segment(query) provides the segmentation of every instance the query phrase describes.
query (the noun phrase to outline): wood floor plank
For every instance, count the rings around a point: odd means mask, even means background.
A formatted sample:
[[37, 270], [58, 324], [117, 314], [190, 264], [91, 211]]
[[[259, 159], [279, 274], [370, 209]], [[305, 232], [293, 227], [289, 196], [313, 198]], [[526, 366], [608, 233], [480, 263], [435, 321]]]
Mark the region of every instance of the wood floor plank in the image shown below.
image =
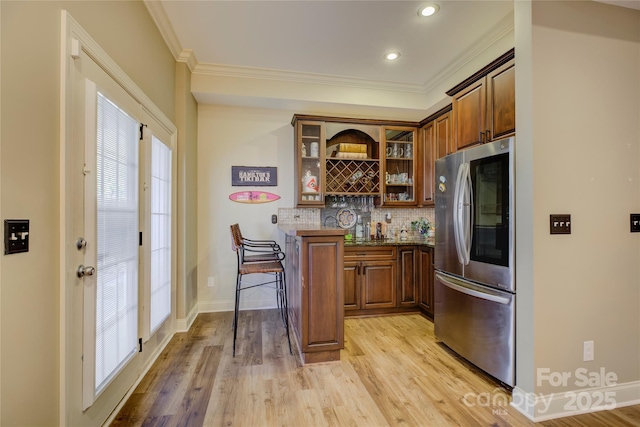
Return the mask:
[[[177, 333], [112, 422], [111, 426], [198, 427], [204, 426], [297, 427], [473, 426], [544, 427], [640, 427], [640, 405], [535, 423], [508, 405], [511, 393], [434, 339], [433, 322], [418, 314], [345, 319], [345, 348], [341, 353], [341, 361], [303, 366], [294, 346], [294, 354], [290, 355], [284, 327], [277, 310], [241, 311], [239, 319], [236, 358], [232, 357], [232, 313], [205, 313], [198, 315], [188, 333]], [[478, 399], [491, 396], [491, 405]]]

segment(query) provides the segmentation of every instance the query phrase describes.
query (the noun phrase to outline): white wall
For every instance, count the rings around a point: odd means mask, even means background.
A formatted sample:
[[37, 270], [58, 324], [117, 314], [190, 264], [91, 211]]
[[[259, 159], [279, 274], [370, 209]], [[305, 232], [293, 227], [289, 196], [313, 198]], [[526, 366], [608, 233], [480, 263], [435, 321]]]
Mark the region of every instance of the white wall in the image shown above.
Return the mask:
[[[629, 233], [629, 214], [640, 211], [640, 11], [590, 2], [536, 2], [516, 6], [516, 22], [518, 165], [517, 180], [518, 214], [518, 332], [517, 386], [527, 392], [558, 396], [566, 391], [585, 388], [576, 383], [576, 370], [582, 368], [597, 373], [602, 368], [617, 375], [617, 383], [629, 385], [629, 393], [617, 390], [617, 399], [640, 400], [640, 234]], [[572, 215], [572, 235], [549, 235], [549, 214], [567, 213]], [[554, 386], [548, 381], [539, 381], [538, 369], [571, 374], [566, 384]], [[595, 342], [595, 360], [583, 363], [583, 341]]]
[[[200, 105], [198, 117], [198, 296], [200, 311], [224, 311], [233, 310], [236, 273], [236, 255], [232, 252], [229, 226], [238, 222], [245, 237], [257, 239], [275, 239], [284, 245], [284, 237], [271, 222], [271, 214], [277, 214], [279, 207], [294, 207], [293, 192], [294, 160], [294, 131], [291, 122], [294, 112], [282, 110], [257, 109], [237, 107]], [[236, 166], [277, 166], [278, 187], [231, 187], [231, 165]], [[252, 189], [272, 192], [282, 197], [275, 202], [260, 204], [247, 204], [232, 202], [229, 198], [230, 193]], [[242, 293], [241, 308], [252, 308], [275, 307], [275, 294], [264, 287]], [[208, 281], [212, 276], [215, 287], [208, 287]]]

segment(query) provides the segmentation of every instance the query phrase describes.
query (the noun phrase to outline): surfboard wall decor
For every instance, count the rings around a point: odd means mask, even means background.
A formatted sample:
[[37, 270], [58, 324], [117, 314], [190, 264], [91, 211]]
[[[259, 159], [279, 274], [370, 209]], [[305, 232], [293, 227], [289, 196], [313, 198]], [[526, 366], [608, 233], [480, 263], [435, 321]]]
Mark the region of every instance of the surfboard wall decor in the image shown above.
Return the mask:
[[260, 191], [245, 191], [241, 192], [236, 192], [229, 195], [229, 199], [235, 202], [242, 203], [252, 203], [250, 204], [267, 203], [272, 202], [280, 199], [280, 196], [273, 193]]

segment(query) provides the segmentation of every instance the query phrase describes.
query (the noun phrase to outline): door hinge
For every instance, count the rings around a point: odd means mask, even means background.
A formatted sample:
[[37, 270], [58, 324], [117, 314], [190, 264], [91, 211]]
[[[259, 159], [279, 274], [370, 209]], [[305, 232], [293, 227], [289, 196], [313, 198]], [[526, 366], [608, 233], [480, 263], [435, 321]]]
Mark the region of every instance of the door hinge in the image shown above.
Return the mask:
[[140, 138], [139, 138], [141, 142], [144, 138], [143, 135], [143, 128], [148, 126], [145, 124], [141, 123], [140, 126]]
[[142, 352], [142, 338], [139, 338], [139, 352]]
[[139, 234], [139, 246], [142, 246], [143, 244], [143, 238], [142, 231], [140, 231]]

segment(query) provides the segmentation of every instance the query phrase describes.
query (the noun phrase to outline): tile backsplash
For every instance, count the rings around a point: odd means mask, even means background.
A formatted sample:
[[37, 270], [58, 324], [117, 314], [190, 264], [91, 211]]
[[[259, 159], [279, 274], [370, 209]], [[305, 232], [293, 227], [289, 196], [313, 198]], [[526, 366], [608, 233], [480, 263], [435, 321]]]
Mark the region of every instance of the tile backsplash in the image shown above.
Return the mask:
[[278, 208], [278, 222], [286, 224], [314, 225], [316, 226], [321, 224], [321, 209], [317, 208]]
[[[435, 219], [434, 208], [386, 208], [382, 207], [367, 211], [356, 209], [357, 214], [361, 215], [363, 222], [371, 221], [376, 222], [385, 222], [388, 213], [391, 219], [387, 226], [399, 230], [404, 226], [410, 228], [411, 222], [419, 219], [424, 218], [433, 224]], [[278, 208], [278, 221], [282, 223], [292, 224], [337, 226], [336, 215], [340, 208]]]

